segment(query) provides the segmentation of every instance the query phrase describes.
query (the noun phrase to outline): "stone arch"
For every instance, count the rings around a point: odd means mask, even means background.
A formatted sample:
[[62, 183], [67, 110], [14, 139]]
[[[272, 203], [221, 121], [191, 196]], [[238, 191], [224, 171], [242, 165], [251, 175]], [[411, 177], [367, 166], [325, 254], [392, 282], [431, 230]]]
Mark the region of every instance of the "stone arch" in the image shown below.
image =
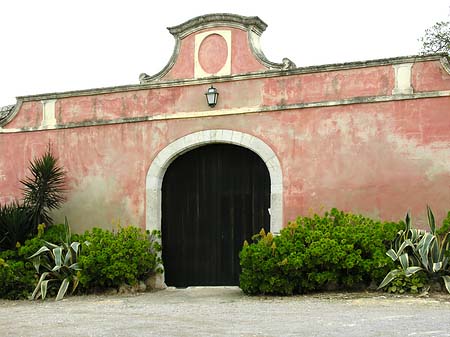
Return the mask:
[[192, 133], [176, 140], [160, 151], [151, 164], [146, 177], [146, 229], [151, 230], [161, 230], [161, 209], [162, 195], [161, 188], [165, 172], [171, 163], [179, 156], [193, 149], [204, 145], [216, 143], [226, 143], [241, 146], [249, 149], [257, 154], [265, 163], [269, 172], [271, 183], [270, 231], [278, 234], [282, 227], [283, 217], [282, 173], [280, 164], [276, 155], [270, 147], [257, 137], [237, 131], [218, 129], [220, 130], [208, 130]]

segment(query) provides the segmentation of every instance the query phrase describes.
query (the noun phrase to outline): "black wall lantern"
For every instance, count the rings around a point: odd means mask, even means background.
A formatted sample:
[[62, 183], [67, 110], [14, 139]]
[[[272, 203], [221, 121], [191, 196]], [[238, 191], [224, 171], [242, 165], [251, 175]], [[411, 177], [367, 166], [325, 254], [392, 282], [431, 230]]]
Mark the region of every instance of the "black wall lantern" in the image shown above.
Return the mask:
[[205, 94], [206, 96], [207, 102], [210, 107], [214, 107], [217, 103], [219, 94], [216, 88], [214, 88], [211, 84], [211, 86]]

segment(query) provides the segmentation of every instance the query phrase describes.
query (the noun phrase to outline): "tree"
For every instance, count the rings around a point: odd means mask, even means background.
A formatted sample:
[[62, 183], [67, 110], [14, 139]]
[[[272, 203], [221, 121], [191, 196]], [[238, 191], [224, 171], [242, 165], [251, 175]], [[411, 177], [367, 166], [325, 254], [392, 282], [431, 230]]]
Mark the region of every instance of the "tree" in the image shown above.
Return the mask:
[[41, 157], [37, 158], [30, 162], [30, 170], [31, 176], [21, 181], [23, 185], [24, 204], [30, 211], [30, 221], [33, 227], [37, 230], [38, 224], [44, 223], [47, 225], [52, 225], [51, 211], [59, 208], [65, 200], [65, 194], [66, 190], [65, 181], [65, 173], [62, 167], [58, 165], [58, 160], [53, 155], [49, 146], [45, 154]]
[[23, 185], [23, 201], [20, 202], [16, 201], [8, 205], [0, 205], [0, 251], [17, 248], [17, 243], [23, 244], [24, 242], [38, 231], [38, 225], [44, 223], [48, 226], [52, 224], [51, 211], [59, 208], [65, 200], [66, 187], [65, 182], [65, 173], [62, 167], [58, 165], [58, 160], [53, 156], [50, 146], [42, 156], [31, 161], [29, 169], [32, 175], [21, 181]]
[[442, 21], [436, 23], [430, 28], [426, 29], [423, 37], [419, 40], [422, 44], [421, 53], [424, 54], [444, 52], [450, 53], [450, 21]]

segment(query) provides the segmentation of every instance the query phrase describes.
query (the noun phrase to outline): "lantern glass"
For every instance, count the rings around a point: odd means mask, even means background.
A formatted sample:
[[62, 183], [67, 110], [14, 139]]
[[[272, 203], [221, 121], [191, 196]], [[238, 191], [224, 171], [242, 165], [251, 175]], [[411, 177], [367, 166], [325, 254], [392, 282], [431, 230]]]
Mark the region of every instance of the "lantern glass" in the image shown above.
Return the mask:
[[205, 94], [206, 96], [207, 102], [210, 107], [214, 107], [217, 103], [218, 98], [219, 94], [217, 90], [217, 89], [212, 86], [211, 86]]

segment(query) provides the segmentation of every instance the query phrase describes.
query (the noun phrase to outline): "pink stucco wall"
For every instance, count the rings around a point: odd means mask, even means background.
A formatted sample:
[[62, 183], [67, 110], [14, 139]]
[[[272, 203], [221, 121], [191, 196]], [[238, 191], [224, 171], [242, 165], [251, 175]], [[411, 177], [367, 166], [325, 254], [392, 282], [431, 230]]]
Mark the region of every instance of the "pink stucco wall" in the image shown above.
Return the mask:
[[[226, 82], [215, 84], [221, 94], [217, 109], [239, 109], [243, 107], [269, 107], [275, 105], [279, 105], [339, 100], [357, 97], [385, 95], [391, 92], [394, 86], [393, 70], [391, 66], [384, 66], [373, 68], [353, 69], [320, 73], [293, 75], [289, 76]], [[56, 119], [58, 124], [76, 123], [94, 121], [105, 121], [117, 119], [150, 116], [168, 116], [181, 112], [188, 112], [211, 111], [205, 103], [204, 93], [209, 85], [186, 85], [177, 87], [157, 88], [150, 90], [141, 90], [93, 95], [69, 97], [56, 102]], [[20, 113], [8, 124], [7, 128], [38, 127], [42, 121], [42, 106], [39, 100], [23, 103]]]
[[412, 77], [412, 84], [415, 90], [419, 91], [423, 91], [442, 90], [442, 88], [449, 88], [450, 84], [450, 78], [448, 73], [442, 66], [439, 62], [427, 62], [425, 63], [420, 63], [414, 64], [413, 68]]
[[48, 142], [52, 143], [56, 154], [67, 171], [70, 188], [69, 200], [62, 213], [77, 222], [76, 227], [87, 228], [93, 225], [109, 225], [114, 219], [145, 226], [145, 177], [152, 160], [160, 150], [178, 138], [196, 131], [219, 128], [240, 131], [254, 135], [266, 142], [278, 156], [282, 166], [284, 185], [285, 222], [295, 219], [297, 215], [336, 207], [366, 214], [385, 219], [399, 219], [410, 208], [416, 216], [422, 214], [426, 203], [430, 203], [440, 219], [448, 208], [450, 197], [450, 179], [448, 149], [448, 139], [443, 139], [450, 127], [447, 108], [450, 104], [450, 97], [430, 100], [421, 100], [420, 104], [409, 102], [370, 104], [241, 115], [113, 125], [2, 135], [1, 153], [15, 160], [2, 160], [0, 167], [0, 188], [2, 195], [0, 202], [6, 202], [19, 194], [18, 179], [23, 178], [29, 159], [44, 151]]
[[[255, 59], [248, 42], [247, 31], [240, 29], [229, 27], [219, 25], [213, 28], [207, 28], [197, 32], [200, 33], [218, 30], [227, 30], [231, 32], [231, 38], [232, 42], [231, 49], [231, 74], [240, 74], [250, 72], [265, 70], [265, 67]], [[171, 70], [164, 76], [164, 80], [182, 79], [194, 78], [194, 68], [195, 36], [196, 34], [191, 34], [182, 39], [182, 40], [180, 53], [175, 64]]]
[[[431, 206], [440, 220], [450, 208], [450, 96], [398, 99], [391, 97], [395, 82], [394, 67], [386, 62], [379, 65], [341, 68], [328, 71], [308, 71], [238, 79], [231, 77], [214, 83], [220, 93], [219, 103], [213, 110], [206, 105], [204, 94], [209, 84], [192, 81], [165, 87], [139, 87], [107, 93], [85, 93], [78, 95], [59, 95], [55, 105], [56, 130], [25, 131], [29, 127], [39, 128], [42, 121], [42, 105], [39, 99], [30, 98], [24, 101], [15, 117], [2, 130], [15, 132], [0, 132], [0, 203], [5, 203], [21, 196], [19, 180], [25, 176], [29, 160], [44, 152], [49, 142], [67, 172], [69, 189], [68, 201], [56, 216], [60, 221], [66, 215], [76, 230], [80, 231], [94, 226], [111, 227], [114, 222], [132, 223], [145, 228], [146, 174], [153, 160], [161, 150], [174, 141], [193, 132], [212, 129], [234, 130], [253, 135], [263, 141], [276, 153], [281, 165], [283, 180], [284, 224], [301, 214], [324, 211], [332, 207], [359, 212], [378, 218], [399, 220], [409, 208], [415, 217], [423, 221], [426, 203]], [[411, 82], [415, 93], [437, 92], [444, 93], [450, 89], [450, 77], [438, 59], [413, 64]], [[233, 42], [233, 74], [250, 73], [264, 68], [251, 52], [245, 31], [231, 27]], [[163, 80], [193, 79], [194, 33], [183, 39], [178, 60]], [[381, 100], [363, 101], [364, 97], [385, 97]], [[92, 125], [109, 121], [116, 123], [111, 125]], [[58, 125], [75, 126], [59, 129]]]

